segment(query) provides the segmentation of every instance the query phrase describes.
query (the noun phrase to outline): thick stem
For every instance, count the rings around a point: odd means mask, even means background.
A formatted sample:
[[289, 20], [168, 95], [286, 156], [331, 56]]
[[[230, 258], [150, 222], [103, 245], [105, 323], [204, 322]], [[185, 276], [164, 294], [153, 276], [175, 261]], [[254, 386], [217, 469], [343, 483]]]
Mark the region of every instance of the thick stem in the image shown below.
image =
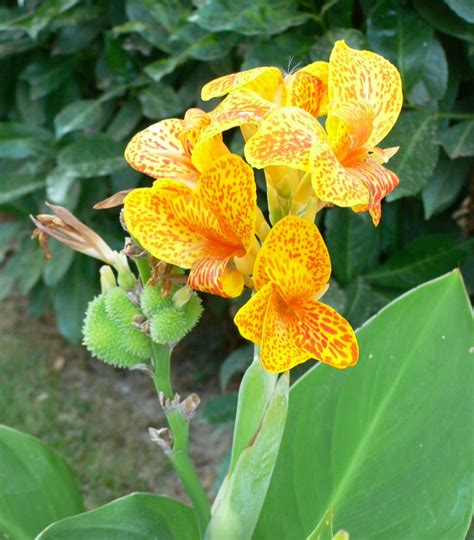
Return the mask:
[[151, 277], [151, 267], [149, 257], [147, 254], [134, 260], [138, 270], [143, 285], [146, 285], [148, 281]]
[[[173, 435], [173, 444], [172, 449], [168, 456], [186, 491], [191, 500], [203, 535], [211, 516], [209, 504], [205, 493], [190, 459], [188, 447], [189, 439], [189, 425], [179, 408], [171, 406], [164, 410], [168, 423]], [[162, 392], [169, 400], [173, 399], [173, 393], [170, 378], [170, 363], [171, 349], [167, 346], [153, 344], [153, 351], [155, 366], [153, 378], [155, 387], [158, 394]]]

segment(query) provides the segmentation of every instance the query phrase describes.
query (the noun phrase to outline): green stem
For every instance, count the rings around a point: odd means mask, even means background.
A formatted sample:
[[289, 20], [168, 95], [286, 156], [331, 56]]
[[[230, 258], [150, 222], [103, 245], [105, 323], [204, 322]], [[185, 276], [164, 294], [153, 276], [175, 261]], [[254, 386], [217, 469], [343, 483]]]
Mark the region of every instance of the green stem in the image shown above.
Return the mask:
[[134, 259], [136, 265], [143, 285], [145, 285], [151, 277], [151, 267], [149, 258], [146, 254], [145, 256]]
[[[205, 493], [190, 459], [188, 447], [189, 441], [189, 425], [178, 408], [171, 406], [164, 410], [168, 423], [173, 435], [173, 447], [168, 456], [186, 491], [191, 500], [203, 535], [210, 520], [210, 507]], [[167, 346], [152, 344], [155, 367], [153, 379], [157, 393], [163, 392], [168, 399], [172, 399], [174, 395], [172, 390], [170, 378], [170, 365], [171, 349]]]

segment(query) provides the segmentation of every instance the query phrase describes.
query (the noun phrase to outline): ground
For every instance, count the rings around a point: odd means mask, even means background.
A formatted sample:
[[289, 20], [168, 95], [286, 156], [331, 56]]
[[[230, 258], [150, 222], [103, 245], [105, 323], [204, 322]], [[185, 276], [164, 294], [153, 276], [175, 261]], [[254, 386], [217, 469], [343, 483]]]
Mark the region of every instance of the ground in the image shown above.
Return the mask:
[[[57, 333], [52, 317], [48, 314], [37, 320], [28, 316], [26, 302], [18, 297], [1, 303], [0, 338], [0, 364], [2, 387], [0, 398], [0, 422], [38, 437], [62, 453], [75, 471], [87, 508], [92, 508], [134, 491], [144, 491], [167, 495], [187, 502], [187, 497], [161, 449], [149, 440], [148, 426], [163, 427], [165, 421], [155, 394], [151, 379], [143, 372], [118, 370], [92, 359], [82, 347], [68, 344]], [[219, 465], [229, 450], [231, 437], [230, 431], [216, 431], [208, 424], [196, 418], [191, 423], [191, 453], [204, 486], [211, 499]], [[220, 393], [215, 374], [210, 375], [190, 361], [189, 352], [185, 344], [177, 352], [174, 368], [174, 388], [182, 397], [196, 391], [205, 403]]]

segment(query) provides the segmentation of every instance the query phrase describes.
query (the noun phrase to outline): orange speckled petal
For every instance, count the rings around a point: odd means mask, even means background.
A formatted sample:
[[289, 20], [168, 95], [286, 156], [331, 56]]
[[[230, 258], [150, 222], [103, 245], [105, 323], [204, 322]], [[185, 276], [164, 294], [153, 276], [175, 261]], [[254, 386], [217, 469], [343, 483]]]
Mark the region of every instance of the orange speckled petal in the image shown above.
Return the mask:
[[298, 329], [298, 320], [296, 314], [290, 310], [284, 301], [276, 291], [270, 295], [264, 321], [260, 355], [264, 368], [273, 373], [280, 373], [286, 371], [310, 358], [309, 354], [302, 350], [296, 345], [294, 337]]
[[240, 296], [242, 292], [244, 284], [244, 279], [241, 273], [237, 271], [228, 258], [221, 259], [208, 256], [199, 260], [193, 265], [188, 278], [188, 285], [195, 290], [220, 296], [226, 298], [232, 298]]
[[201, 173], [203, 173], [212, 166], [215, 161], [221, 156], [229, 154], [229, 150], [222, 140], [222, 136], [219, 134], [214, 137], [208, 138], [200, 138], [196, 143], [192, 151], [191, 160], [194, 167]]
[[370, 201], [367, 209], [376, 208], [384, 197], [394, 190], [399, 185], [399, 180], [396, 174], [382, 166], [375, 160], [369, 157], [362, 162], [354, 163], [352, 167], [347, 169], [348, 173], [356, 179], [364, 183], [370, 194]]
[[330, 108], [325, 126], [327, 131], [331, 147], [333, 151], [341, 162], [343, 161], [350, 149], [362, 146], [367, 141], [370, 136], [372, 131], [373, 111], [370, 105], [366, 101], [343, 103], [334, 109]]
[[181, 140], [184, 148], [186, 148], [189, 154], [191, 154], [195, 145], [199, 139], [202, 131], [209, 125], [210, 119], [209, 114], [198, 108], [191, 108], [186, 111], [183, 123], [183, 131], [181, 136]]
[[321, 80], [306, 72], [302, 71], [297, 72], [289, 75], [285, 78], [286, 92], [286, 106], [290, 106], [298, 107], [303, 109], [313, 116], [317, 117], [326, 114], [327, 104], [327, 87]]
[[286, 107], [277, 109], [270, 113], [254, 136], [252, 136], [245, 146], [245, 156], [247, 160], [253, 167], [262, 168], [273, 165], [281, 165], [305, 171], [310, 170], [310, 154], [314, 138], [319, 137], [325, 138], [324, 130], [317, 120], [304, 110], [294, 107]]
[[372, 219], [374, 226], [377, 227], [380, 221], [382, 215], [382, 211], [381, 204], [380, 202], [369, 209], [369, 213]]
[[318, 198], [324, 201], [343, 207], [350, 207], [358, 205], [368, 205], [370, 201], [370, 195], [369, 191], [363, 182], [349, 173], [348, 169], [344, 168], [338, 160], [328, 144], [323, 141], [316, 141], [312, 150], [312, 162], [311, 177], [313, 188]]
[[330, 57], [328, 87], [330, 107], [334, 107], [341, 103], [358, 101], [362, 99], [371, 105], [374, 113], [373, 128], [371, 135], [367, 142], [367, 146], [375, 146], [384, 138], [394, 125], [399, 115], [403, 100], [401, 80], [398, 70], [391, 63], [381, 56], [369, 51], [360, 51], [350, 48], [342, 41], [336, 41]]
[[244, 338], [256, 344], [261, 344], [264, 321], [268, 303], [273, 290], [273, 286], [270, 282], [253, 295], [247, 303], [240, 308], [234, 318], [234, 321], [237, 326], [240, 333]]
[[236, 256], [242, 257], [249, 250], [254, 238], [256, 217], [256, 185], [252, 168], [240, 157], [234, 154], [228, 154], [215, 161], [212, 167], [207, 170], [201, 177], [198, 187], [198, 193], [207, 206], [212, 209], [213, 213], [217, 216], [222, 227], [231, 232], [231, 239], [234, 244], [238, 243], [243, 247], [244, 251]]
[[259, 126], [265, 117], [276, 106], [264, 99], [254, 92], [244, 88], [230, 94], [209, 114], [211, 119], [211, 124], [202, 134], [203, 138], [212, 137], [225, 131], [235, 127], [248, 125]]
[[307, 73], [321, 81], [323, 90], [320, 97], [319, 110], [318, 115], [323, 115], [327, 114], [328, 100], [328, 84], [329, 62], [317, 61], [303, 67], [296, 73]]
[[207, 83], [202, 89], [201, 97], [204, 101], [223, 96], [231, 91], [236, 90], [244, 86], [253, 90], [266, 99], [272, 100], [278, 87], [283, 79], [281, 71], [274, 67], [260, 67], [224, 76]]
[[192, 190], [177, 182], [171, 182], [163, 181], [152, 188], [137, 189], [128, 194], [124, 201], [124, 219], [130, 233], [156, 258], [184, 268], [189, 268], [199, 259], [208, 254], [208, 239], [198, 230], [193, 230], [178, 217], [174, 208], [175, 199], [192, 197]]
[[199, 174], [195, 169], [182, 143], [182, 137], [184, 126], [184, 121], [177, 119], [168, 119], [152, 125], [135, 135], [126, 147], [125, 158], [132, 167], [141, 172], [156, 179], [166, 178], [187, 180], [193, 182], [197, 181]]
[[287, 216], [282, 219], [272, 228], [258, 254], [255, 262], [253, 278], [257, 291], [269, 282], [278, 286], [282, 296], [289, 302], [298, 299], [312, 297], [322, 289], [328, 281], [331, 273], [331, 264], [328, 251], [319, 231], [314, 224], [302, 218], [295, 216]]
[[339, 369], [345, 368], [356, 364], [359, 356], [358, 344], [354, 331], [348, 322], [332, 308], [323, 303], [312, 301], [307, 301], [298, 308], [298, 318], [297, 329], [294, 334], [295, 345], [312, 357]]

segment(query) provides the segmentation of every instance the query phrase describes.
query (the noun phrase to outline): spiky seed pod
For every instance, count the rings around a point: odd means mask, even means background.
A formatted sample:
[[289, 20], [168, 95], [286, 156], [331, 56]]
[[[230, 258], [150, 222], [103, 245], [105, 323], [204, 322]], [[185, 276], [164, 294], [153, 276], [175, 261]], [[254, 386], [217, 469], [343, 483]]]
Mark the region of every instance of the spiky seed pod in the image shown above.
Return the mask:
[[83, 325], [83, 342], [87, 349], [96, 357], [106, 363], [123, 368], [132, 367], [144, 360], [141, 357], [130, 353], [125, 350], [122, 344], [123, 331], [107, 314], [105, 304], [105, 298], [103, 294], [95, 298], [89, 303]]
[[140, 301], [143, 312], [146, 316], [150, 318], [158, 311], [165, 308], [171, 307], [173, 304], [171, 295], [164, 298], [161, 297], [161, 287], [145, 286], [142, 291]]
[[183, 310], [172, 307], [159, 310], [150, 320], [150, 335], [153, 341], [162, 344], [171, 344], [179, 341], [188, 333], [189, 329], [186, 317]]
[[105, 305], [107, 314], [122, 331], [121, 342], [123, 349], [143, 359], [149, 359], [152, 353], [150, 340], [142, 331], [134, 326], [134, 317], [142, 315], [140, 309], [132, 303], [127, 294], [123, 289], [118, 287], [107, 291], [105, 298]]
[[199, 321], [203, 311], [202, 302], [201, 298], [195, 293], [185, 305], [184, 304], [183, 310], [186, 317], [187, 322], [189, 329], [188, 331], [192, 329]]

